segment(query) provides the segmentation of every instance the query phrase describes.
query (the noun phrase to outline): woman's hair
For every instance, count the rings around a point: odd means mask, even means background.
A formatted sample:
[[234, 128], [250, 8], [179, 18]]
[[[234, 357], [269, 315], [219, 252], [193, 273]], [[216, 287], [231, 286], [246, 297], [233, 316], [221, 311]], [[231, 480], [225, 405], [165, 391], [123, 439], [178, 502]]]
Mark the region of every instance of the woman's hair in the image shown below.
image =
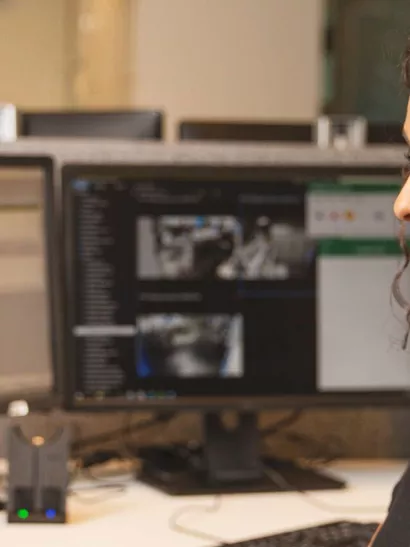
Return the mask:
[[[400, 229], [399, 236], [400, 245], [404, 255], [404, 260], [403, 264], [397, 273], [392, 284], [392, 295], [397, 304], [403, 309], [405, 310], [406, 315], [407, 327], [402, 346], [406, 350], [410, 334], [410, 303], [406, 300], [401, 291], [400, 282], [403, 275], [410, 263], [410, 251], [407, 242], [405, 222], [402, 222]], [[403, 82], [410, 92], [410, 36], [403, 56], [402, 71]], [[410, 176], [410, 169], [408, 164], [403, 170], [403, 175], [404, 183]]]
[[406, 49], [403, 57], [402, 70], [403, 81], [407, 88], [410, 90], [410, 37], [409, 37]]

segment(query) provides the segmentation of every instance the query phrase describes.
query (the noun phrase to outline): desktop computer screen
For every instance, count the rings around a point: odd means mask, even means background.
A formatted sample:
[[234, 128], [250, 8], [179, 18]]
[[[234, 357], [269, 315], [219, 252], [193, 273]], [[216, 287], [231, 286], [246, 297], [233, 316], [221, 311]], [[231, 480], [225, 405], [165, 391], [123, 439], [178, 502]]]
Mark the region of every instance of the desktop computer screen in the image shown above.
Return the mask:
[[54, 341], [51, 333], [52, 297], [51, 284], [52, 280], [51, 261], [52, 237], [52, 180], [53, 168], [51, 159], [8, 157], [0, 156], [0, 356], [0, 402], [5, 404], [9, 401], [50, 394], [55, 381], [53, 351]]
[[255, 407], [266, 405], [399, 403], [405, 401], [410, 387], [410, 356], [400, 348], [406, 325], [396, 316], [390, 302], [390, 284], [402, 260], [392, 206], [401, 179], [397, 173], [347, 169], [299, 171], [292, 167], [271, 170], [270, 177], [245, 179], [239, 170], [227, 169], [207, 177], [206, 170], [165, 167], [97, 166], [66, 166], [63, 176], [64, 239], [67, 321], [65, 332], [66, 405], [76, 409], [225, 406]]
[[71, 111], [37, 112], [22, 112], [20, 116], [20, 132], [22, 136], [33, 137], [73, 137], [148, 140], [161, 140], [163, 131], [163, 115], [161, 111], [147, 110], [117, 111]]

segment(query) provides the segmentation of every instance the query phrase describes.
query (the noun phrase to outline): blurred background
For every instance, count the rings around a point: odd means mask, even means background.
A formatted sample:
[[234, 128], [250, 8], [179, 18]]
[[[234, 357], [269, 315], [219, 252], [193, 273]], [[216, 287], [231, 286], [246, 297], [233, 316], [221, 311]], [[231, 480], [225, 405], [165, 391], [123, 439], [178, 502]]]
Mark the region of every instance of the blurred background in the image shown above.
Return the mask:
[[174, 139], [176, 123], [185, 118], [267, 121], [312, 121], [320, 112], [362, 114], [374, 121], [398, 121], [402, 118], [406, 96], [400, 88], [400, 57], [407, 37], [410, 5], [406, 0], [62, 0], [0, 0], [0, 65], [4, 68], [0, 84], [1, 102], [12, 102], [23, 110], [48, 109], [88, 109], [151, 108], [163, 110], [167, 115], [167, 138]]
[[[312, 122], [321, 113], [363, 115], [374, 122], [399, 123], [403, 118], [408, 97], [400, 82], [400, 61], [409, 30], [410, 4], [409, 0], [0, 0], [0, 102], [10, 102], [22, 110], [114, 110], [135, 108], [161, 110], [166, 114], [166, 139], [176, 140], [178, 123], [183, 119], [304, 122]], [[308, 412], [296, 427], [320, 440], [337, 433], [347, 456], [405, 456], [410, 454], [410, 412], [406, 410], [370, 410], [316, 411]], [[105, 420], [75, 416], [73, 420], [81, 424], [82, 433], [113, 427], [119, 417], [107, 416]], [[181, 417], [167, 434], [182, 438], [198, 435], [195, 417]]]

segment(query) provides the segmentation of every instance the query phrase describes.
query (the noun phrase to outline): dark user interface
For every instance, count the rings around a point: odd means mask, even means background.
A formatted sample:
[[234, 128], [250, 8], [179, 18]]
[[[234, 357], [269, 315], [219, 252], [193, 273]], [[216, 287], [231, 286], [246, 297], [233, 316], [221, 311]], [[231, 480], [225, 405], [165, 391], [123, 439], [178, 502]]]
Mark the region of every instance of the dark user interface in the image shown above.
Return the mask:
[[172, 398], [179, 396], [222, 396], [288, 394], [309, 394], [316, 390], [315, 363], [315, 245], [305, 234], [305, 187], [287, 182], [264, 183], [152, 181], [88, 178], [70, 181], [66, 241], [70, 246], [73, 284], [69, 298], [73, 319], [70, 329], [74, 363], [74, 391], [76, 400], [121, 397], [129, 399]]

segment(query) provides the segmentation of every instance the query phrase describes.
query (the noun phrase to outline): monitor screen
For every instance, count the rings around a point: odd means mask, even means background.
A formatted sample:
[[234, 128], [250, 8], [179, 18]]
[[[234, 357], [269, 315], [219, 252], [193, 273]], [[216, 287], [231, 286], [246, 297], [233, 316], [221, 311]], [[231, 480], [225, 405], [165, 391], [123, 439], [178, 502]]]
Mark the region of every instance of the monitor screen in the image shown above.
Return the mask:
[[390, 285], [401, 259], [392, 207], [400, 176], [335, 176], [325, 178], [318, 167], [317, 175], [287, 177], [282, 172], [265, 181], [196, 176], [185, 177], [160, 168], [147, 169], [112, 167], [67, 167], [64, 176], [64, 230], [67, 319], [66, 340], [67, 402], [77, 407], [171, 404], [205, 404], [217, 401], [263, 401], [290, 397], [322, 400], [353, 395], [387, 396], [410, 390], [410, 357], [399, 348], [406, 327], [390, 307]]
[[160, 140], [162, 136], [163, 116], [162, 112], [153, 110], [125, 111], [65, 111], [43, 112], [23, 112], [20, 119], [21, 133], [24, 136], [47, 137], [72, 137], [118, 139], [153, 140]]
[[48, 248], [49, 205], [52, 199], [51, 177], [52, 173], [51, 160], [8, 158], [0, 157], [0, 356], [0, 401], [5, 401], [15, 398], [23, 398], [30, 395], [51, 392], [54, 380], [53, 373], [52, 344], [49, 319], [51, 308], [50, 302]]

